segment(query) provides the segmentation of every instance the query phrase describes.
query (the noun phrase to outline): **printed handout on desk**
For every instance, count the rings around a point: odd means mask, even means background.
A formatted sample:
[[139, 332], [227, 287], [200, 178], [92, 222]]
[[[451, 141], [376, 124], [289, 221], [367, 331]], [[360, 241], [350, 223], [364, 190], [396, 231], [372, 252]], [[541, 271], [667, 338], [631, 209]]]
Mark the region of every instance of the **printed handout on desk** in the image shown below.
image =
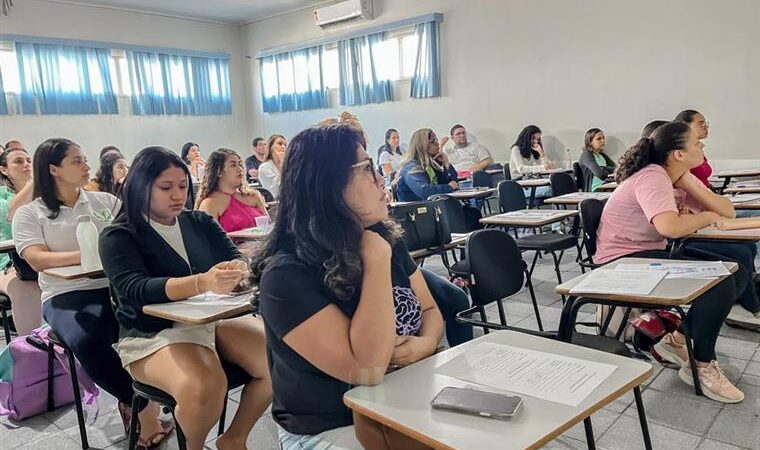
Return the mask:
[[483, 342], [441, 366], [437, 371], [440, 374], [506, 391], [527, 395], [541, 399], [575, 407], [579, 404], [610, 375], [618, 368], [614, 365], [590, 361], [490, 342]]
[[737, 204], [758, 201], [756, 200], [760, 200], [760, 194], [739, 194], [728, 197], [732, 203]]
[[719, 261], [695, 261], [691, 262], [667, 263], [633, 264], [619, 264], [615, 270], [634, 271], [667, 271], [666, 279], [671, 279], [681, 278], [702, 279], [711, 279], [731, 275], [730, 271], [726, 268], [725, 264]]
[[544, 219], [560, 215], [562, 215], [567, 211], [547, 210], [535, 210], [519, 210], [500, 214], [494, 217], [499, 217], [521, 218], [528, 219], [532, 218], [537, 219]]
[[570, 290], [570, 294], [593, 294], [646, 295], [650, 294], [663, 278], [667, 275], [667, 271], [661, 270], [642, 271], [640, 270], [620, 270], [598, 269], [591, 272]]
[[243, 293], [232, 295], [224, 295], [216, 294], [211, 292], [192, 297], [180, 302], [184, 305], [193, 306], [238, 306], [249, 302], [253, 293], [251, 290]]

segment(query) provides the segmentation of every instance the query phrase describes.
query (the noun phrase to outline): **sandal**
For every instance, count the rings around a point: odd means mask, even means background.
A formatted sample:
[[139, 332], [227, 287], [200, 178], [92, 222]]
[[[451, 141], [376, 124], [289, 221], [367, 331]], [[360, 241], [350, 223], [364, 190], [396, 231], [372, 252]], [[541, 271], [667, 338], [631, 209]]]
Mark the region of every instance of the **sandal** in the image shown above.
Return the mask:
[[[162, 422], [162, 431], [156, 433], [150, 436], [146, 439], [141, 438], [143, 437], [138, 437], [137, 450], [151, 450], [157, 448], [164, 442], [174, 429], [174, 421], [168, 421], [166, 422]], [[155, 440], [158, 438], [158, 441]]]

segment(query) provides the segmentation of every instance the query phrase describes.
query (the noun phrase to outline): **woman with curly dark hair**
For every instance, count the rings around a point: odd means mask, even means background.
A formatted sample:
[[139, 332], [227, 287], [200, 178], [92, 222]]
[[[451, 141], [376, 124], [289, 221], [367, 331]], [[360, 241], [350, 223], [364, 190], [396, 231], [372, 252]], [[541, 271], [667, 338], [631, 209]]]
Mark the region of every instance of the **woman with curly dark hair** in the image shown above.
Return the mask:
[[118, 196], [123, 182], [128, 172], [128, 167], [126, 159], [120, 153], [111, 152], [104, 155], [100, 162], [100, 166], [94, 178], [84, 186], [84, 190], [93, 191], [106, 192]]
[[368, 419], [354, 416], [341, 399], [350, 386], [379, 384], [389, 368], [407, 365], [434, 354], [442, 334], [443, 326], [441, 315], [420, 271], [411, 258], [393, 223], [388, 221], [384, 184], [366, 150], [363, 133], [351, 125], [339, 124], [306, 129], [291, 140], [283, 168], [279, 215], [265, 247], [253, 257], [252, 273], [260, 288], [260, 310], [265, 323], [270, 368], [273, 384], [272, 416], [279, 426], [280, 443], [283, 450], [323, 448], [328, 444], [334, 449], [375, 448], [384, 448], [377, 440], [384, 436], [394, 443], [403, 442], [406, 448], [418, 448], [411, 439]]

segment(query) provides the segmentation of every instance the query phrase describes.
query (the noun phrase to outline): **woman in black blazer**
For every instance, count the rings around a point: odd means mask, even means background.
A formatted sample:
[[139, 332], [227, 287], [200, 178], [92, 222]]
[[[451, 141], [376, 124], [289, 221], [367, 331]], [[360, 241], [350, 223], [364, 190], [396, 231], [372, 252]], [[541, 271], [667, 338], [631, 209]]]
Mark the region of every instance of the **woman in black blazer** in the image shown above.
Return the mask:
[[228, 430], [216, 441], [219, 449], [242, 448], [252, 428], [271, 401], [271, 384], [267, 364], [263, 324], [258, 318], [247, 316], [204, 325], [185, 325], [147, 315], [141, 311], [144, 305], [166, 303], [204, 294], [229, 294], [248, 276], [246, 261], [216, 222], [204, 212], [185, 210], [191, 178], [187, 167], [175, 153], [160, 147], [147, 147], [137, 155], [123, 188], [123, 207], [115, 221], [100, 236], [100, 254], [105, 272], [110, 281], [117, 308], [116, 313], [120, 326], [120, 338], [116, 347], [124, 365], [135, 379], [166, 391], [177, 401], [177, 419], [186, 436], [188, 449], [201, 449], [209, 432], [220, 417], [228, 384], [219, 358], [240, 366], [253, 377], [243, 390], [239, 408]]

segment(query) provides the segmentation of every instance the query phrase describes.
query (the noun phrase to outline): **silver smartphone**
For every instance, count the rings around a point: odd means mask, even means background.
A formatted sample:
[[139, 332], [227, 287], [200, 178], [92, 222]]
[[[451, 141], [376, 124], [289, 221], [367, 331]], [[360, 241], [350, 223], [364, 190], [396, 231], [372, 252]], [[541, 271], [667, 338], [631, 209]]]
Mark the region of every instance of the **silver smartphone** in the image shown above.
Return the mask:
[[504, 420], [510, 419], [516, 415], [523, 402], [521, 397], [482, 391], [466, 388], [444, 387], [431, 402], [433, 408]]

